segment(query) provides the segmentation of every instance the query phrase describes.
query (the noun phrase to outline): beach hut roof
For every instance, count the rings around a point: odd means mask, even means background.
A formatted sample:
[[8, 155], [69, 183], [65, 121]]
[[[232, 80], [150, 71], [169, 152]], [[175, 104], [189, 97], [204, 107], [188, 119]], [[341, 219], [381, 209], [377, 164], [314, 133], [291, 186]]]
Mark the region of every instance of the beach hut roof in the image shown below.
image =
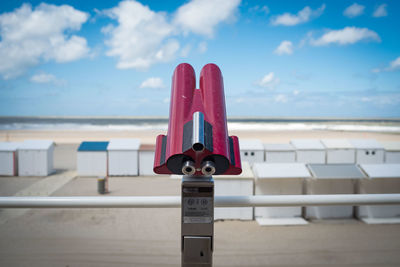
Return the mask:
[[383, 141], [385, 142], [380, 142], [386, 151], [400, 151], [400, 142], [396, 141]]
[[50, 148], [54, 143], [52, 140], [25, 140], [25, 141], [21, 143], [18, 147], [19, 150], [46, 150]]
[[22, 143], [14, 142], [0, 142], [0, 151], [16, 151], [20, 145]]
[[325, 148], [320, 141], [321, 140], [313, 139], [295, 139], [290, 141], [290, 142], [293, 146], [293, 147], [299, 150], [324, 150]]
[[156, 146], [154, 145], [156, 144], [141, 144], [140, 147], [140, 151], [155, 151]]
[[364, 171], [370, 178], [400, 178], [400, 164], [361, 164], [360, 166]]
[[111, 139], [108, 145], [107, 150], [139, 150], [140, 144], [140, 140], [138, 139]]
[[241, 150], [255, 150], [253, 151], [262, 150], [263, 152], [264, 148], [264, 147], [261, 141], [257, 139], [239, 139], [239, 145]]
[[365, 176], [357, 166], [352, 164], [309, 164], [308, 166], [313, 176], [318, 179], [354, 179], [365, 178]]
[[243, 161], [242, 164], [242, 173], [238, 175], [214, 175], [213, 178], [216, 179], [254, 179], [254, 175], [252, 170], [251, 169], [250, 165], [247, 161]]
[[328, 149], [354, 149], [354, 146], [346, 139], [324, 139], [320, 142]]
[[264, 144], [264, 147], [265, 151], [294, 151], [294, 147], [290, 144], [286, 143], [284, 144]]
[[383, 146], [380, 144], [374, 139], [352, 139], [350, 141], [353, 146], [358, 149], [383, 149]]
[[78, 149], [78, 151], [106, 151], [109, 142], [103, 141], [85, 141], [81, 143]]
[[305, 164], [301, 163], [254, 163], [253, 168], [254, 175], [258, 179], [281, 178], [307, 178], [311, 177], [311, 175], [307, 168]]

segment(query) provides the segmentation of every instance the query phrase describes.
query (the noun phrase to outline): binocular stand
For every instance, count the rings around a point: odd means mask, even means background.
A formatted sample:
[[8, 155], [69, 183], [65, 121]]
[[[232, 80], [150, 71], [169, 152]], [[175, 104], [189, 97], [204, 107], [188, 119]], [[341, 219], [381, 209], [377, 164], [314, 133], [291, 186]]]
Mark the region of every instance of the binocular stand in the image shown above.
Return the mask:
[[181, 247], [182, 255], [181, 262], [183, 267], [208, 266], [212, 266], [214, 215], [214, 182], [211, 176], [189, 176], [184, 175], [182, 179], [181, 204]]

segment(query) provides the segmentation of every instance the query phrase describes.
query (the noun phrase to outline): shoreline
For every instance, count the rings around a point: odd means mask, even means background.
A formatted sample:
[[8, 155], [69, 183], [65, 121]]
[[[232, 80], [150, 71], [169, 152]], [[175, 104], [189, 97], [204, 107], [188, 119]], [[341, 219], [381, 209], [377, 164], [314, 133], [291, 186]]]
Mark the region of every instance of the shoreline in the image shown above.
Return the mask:
[[[393, 121], [400, 122], [400, 117], [334, 117], [326, 116], [328, 117], [320, 116], [322, 117], [316, 116], [311, 117], [309, 116], [248, 116], [230, 116], [228, 113], [228, 121], [235, 121], [239, 120], [248, 121], [258, 120], [271, 121], [282, 121], [284, 122], [289, 120], [300, 121]], [[134, 119], [143, 120], [168, 120], [169, 116], [53, 116], [49, 115], [37, 116], [14, 116], [0, 115], [0, 121], [6, 119], [58, 119], [63, 120], [74, 119], [78, 120], [91, 119], [95, 120], [108, 119], [117, 119], [136, 120]]]
[[[48, 139], [52, 140], [56, 143], [79, 143], [83, 141], [102, 141], [114, 138], [139, 138], [143, 144], [154, 144], [158, 134], [166, 134], [167, 130], [126, 130], [128, 131], [116, 130], [101, 131], [93, 130], [76, 130], [72, 129], [68, 130], [38, 130], [0, 130], [0, 141], [22, 141], [28, 139]], [[400, 141], [400, 133], [394, 132], [377, 132], [355, 131], [316, 130], [287, 130], [283, 131], [247, 130], [231, 130], [228, 134], [237, 136], [241, 139], [259, 139], [264, 143], [286, 143], [293, 139], [375, 139], [378, 141]]]

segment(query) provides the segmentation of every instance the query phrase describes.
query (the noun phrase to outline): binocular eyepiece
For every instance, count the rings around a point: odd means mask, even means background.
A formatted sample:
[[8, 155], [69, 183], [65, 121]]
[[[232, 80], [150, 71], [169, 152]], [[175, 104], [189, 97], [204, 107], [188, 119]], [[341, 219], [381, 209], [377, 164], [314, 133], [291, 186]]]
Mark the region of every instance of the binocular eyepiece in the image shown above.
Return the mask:
[[[213, 161], [207, 160], [206, 160], [202, 162], [201, 166], [201, 170], [202, 174], [208, 176], [213, 175], [216, 171], [215, 165]], [[185, 160], [182, 166], [182, 173], [185, 175], [194, 175], [194, 174], [196, 171], [195, 165], [193, 161], [191, 160]]]
[[193, 161], [189, 160], [188, 160], [184, 162], [182, 168], [182, 173], [186, 175], [193, 175], [196, 171], [195, 166]]

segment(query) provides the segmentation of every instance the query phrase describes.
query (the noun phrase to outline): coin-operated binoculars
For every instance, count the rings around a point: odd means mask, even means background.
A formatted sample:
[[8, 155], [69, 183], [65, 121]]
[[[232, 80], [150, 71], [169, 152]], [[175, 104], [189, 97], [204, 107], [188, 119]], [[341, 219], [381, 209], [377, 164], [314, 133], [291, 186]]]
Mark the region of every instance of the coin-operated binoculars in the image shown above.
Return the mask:
[[182, 266], [212, 266], [213, 238], [214, 202], [214, 183], [211, 176], [224, 174], [237, 175], [241, 173], [241, 164], [238, 137], [228, 135], [223, 80], [220, 69], [214, 64], [208, 64], [203, 67], [200, 76], [200, 89], [196, 89], [195, 72], [191, 65], [183, 63], [177, 66], [173, 74], [168, 131], [167, 135], [158, 135], [156, 142], [156, 150], [154, 164], [154, 172], [158, 174], [176, 174], [183, 175], [182, 181], [181, 234]]

